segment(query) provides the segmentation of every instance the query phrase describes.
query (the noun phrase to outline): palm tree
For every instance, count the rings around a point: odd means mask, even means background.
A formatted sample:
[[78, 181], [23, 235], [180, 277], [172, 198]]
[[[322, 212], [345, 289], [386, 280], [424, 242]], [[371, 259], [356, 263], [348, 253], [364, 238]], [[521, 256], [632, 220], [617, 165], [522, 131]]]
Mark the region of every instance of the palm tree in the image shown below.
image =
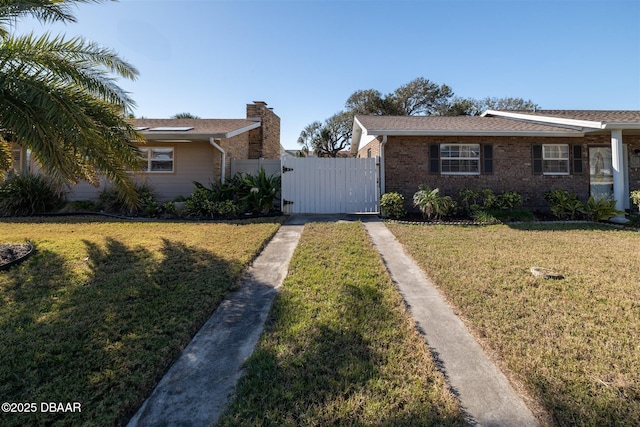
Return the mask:
[[82, 38], [65, 39], [61, 36], [11, 35], [9, 30], [18, 18], [32, 16], [43, 22], [76, 22], [69, 10], [77, 3], [99, 3], [105, 0], [0, 0], [0, 147], [0, 165], [9, 163], [7, 146], [11, 143], [29, 150], [47, 175], [59, 182], [70, 184], [85, 180], [97, 185], [99, 176], [104, 176], [131, 202], [135, 201], [133, 181], [128, 171], [137, 169], [139, 164], [139, 151], [135, 143], [142, 140], [127, 118], [135, 104], [128, 94], [116, 84], [116, 76], [134, 80], [139, 73], [132, 65], [119, 58], [116, 53]]

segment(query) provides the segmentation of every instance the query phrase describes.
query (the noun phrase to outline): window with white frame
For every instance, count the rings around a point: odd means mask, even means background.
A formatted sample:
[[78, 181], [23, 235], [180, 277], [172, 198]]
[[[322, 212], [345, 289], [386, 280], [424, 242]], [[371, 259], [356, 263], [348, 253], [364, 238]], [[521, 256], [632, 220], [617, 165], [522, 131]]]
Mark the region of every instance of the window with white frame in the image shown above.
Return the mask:
[[156, 173], [172, 173], [174, 170], [174, 147], [145, 147], [140, 148], [142, 165], [142, 170], [147, 172]]
[[544, 144], [542, 147], [542, 156], [543, 174], [548, 175], [569, 175], [569, 144]]
[[440, 144], [440, 152], [441, 174], [480, 174], [480, 144]]

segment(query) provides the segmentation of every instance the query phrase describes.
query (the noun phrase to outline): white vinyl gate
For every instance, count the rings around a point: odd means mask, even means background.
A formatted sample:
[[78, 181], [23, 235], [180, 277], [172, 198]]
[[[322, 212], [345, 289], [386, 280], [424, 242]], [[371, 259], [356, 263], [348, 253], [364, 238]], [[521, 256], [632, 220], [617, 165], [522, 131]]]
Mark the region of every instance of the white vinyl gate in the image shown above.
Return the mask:
[[373, 213], [378, 212], [379, 198], [379, 163], [378, 158], [320, 158], [310, 157], [304, 158], [282, 157], [282, 210], [285, 214], [308, 213]]

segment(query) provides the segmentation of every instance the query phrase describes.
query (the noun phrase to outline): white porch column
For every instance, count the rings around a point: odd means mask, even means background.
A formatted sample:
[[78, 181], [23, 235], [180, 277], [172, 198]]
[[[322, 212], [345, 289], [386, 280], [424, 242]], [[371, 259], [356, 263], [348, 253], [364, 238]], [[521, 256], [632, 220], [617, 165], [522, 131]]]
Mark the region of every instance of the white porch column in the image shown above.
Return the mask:
[[613, 187], [614, 197], [616, 201], [616, 209], [624, 212], [624, 199], [629, 196], [625, 194], [624, 175], [624, 155], [622, 143], [622, 130], [614, 129], [611, 132], [612, 163], [613, 175]]

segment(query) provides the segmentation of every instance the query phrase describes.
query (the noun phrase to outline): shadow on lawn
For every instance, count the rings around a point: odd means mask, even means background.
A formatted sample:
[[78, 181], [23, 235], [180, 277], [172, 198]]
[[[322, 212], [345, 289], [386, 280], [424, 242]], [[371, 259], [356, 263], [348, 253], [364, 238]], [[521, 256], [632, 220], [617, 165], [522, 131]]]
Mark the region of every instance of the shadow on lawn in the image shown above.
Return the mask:
[[[88, 253], [87, 261], [70, 260], [50, 251], [39, 251], [28, 263], [8, 271], [0, 297], [0, 350], [0, 396], [5, 396], [3, 401], [26, 402], [81, 402], [82, 413], [59, 413], [11, 414], [16, 416], [3, 416], [2, 425], [51, 424], [58, 422], [77, 425], [88, 421], [99, 425], [115, 425], [123, 423], [133, 414], [184, 347], [222, 300], [235, 281], [233, 273], [241, 270], [241, 266], [231, 264], [206, 251], [165, 239], [161, 251], [151, 251], [143, 247], [130, 247], [118, 240], [108, 239], [104, 247], [84, 240]], [[73, 270], [84, 263], [83, 274]]]

